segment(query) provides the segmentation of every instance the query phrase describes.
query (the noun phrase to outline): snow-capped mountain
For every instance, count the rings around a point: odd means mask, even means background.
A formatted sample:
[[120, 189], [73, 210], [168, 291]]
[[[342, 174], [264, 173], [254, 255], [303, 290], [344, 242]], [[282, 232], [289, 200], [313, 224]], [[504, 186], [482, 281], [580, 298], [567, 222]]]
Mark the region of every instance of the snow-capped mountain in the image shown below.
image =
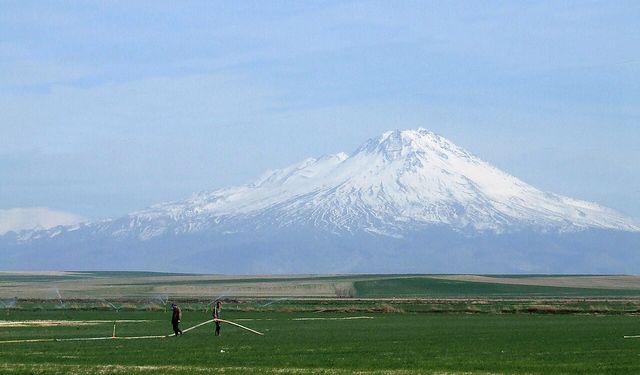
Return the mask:
[[[351, 156], [341, 153], [316, 159], [310, 158], [285, 168], [268, 172], [252, 184], [198, 194], [185, 201], [163, 204], [129, 215], [136, 224], [154, 223], [141, 233], [140, 239], [146, 239], [170, 229], [185, 232], [203, 230], [227, 221], [254, 220], [256, 226], [275, 225], [279, 227], [303, 224], [334, 232], [367, 231], [380, 234], [399, 235], [415, 226], [428, 225], [446, 225], [462, 231], [486, 231], [501, 232], [529, 227], [546, 230], [555, 229], [563, 231], [596, 228], [636, 231], [640, 228], [622, 215], [600, 205], [543, 192], [501, 171], [444, 138], [424, 129], [386, 132], [381, 137], [367, 141]], [[179, 227], [164, 225], [168, 223], [179, 223]]]
[[[446, 243], [463, 243], [466, 251], [474, 251], [473, 243], [480, 244], [479, 238], [507, 239], [515, 252], [536, 242], [538, 237], [578, 238], [594, 231], [611, 233], [640, 231], [640, 226], [618, 212], [596, 204], [544, 192], [496, 168], [446, 139], [424, 129], [386, 132], [378, 138], [369, 140], [350, 155], [341, 153], [316, 159], [310, 158], [291, 166], [266, 173], [251, 184], [197, 194], [187, 200], [157, 205], [121, 218], [72, 227], [61, 227], [46, 231], [25, 232], [15, 235], [14, 242], [24, 244], [55, 243], [111, 243], [107, 248], [122, 247], [129, 249], [171, 246], [183, 248], [185, 254], [198, 253], [202, 258], [208, 250], [219, 257], [221, 249], [230, 254], [241, 251], [269, 259], [271, 254], [278, 259], [284, 250], [286, 260], [298, 257], [303, 260], [309, 248], [326, 253], [322, 246], [332, 248], [332, 264], [348, 265], [347, 270], [388, 270], [379, 264], [365, 264], [384, 253], [391, 257], [402, 256], [402, 251], [390, 251], [397, 248], [413, 249], [414, 256], [435, 251], [435, 243], [447, 238]], [[295, 267], [270, 266], [261, 264], [259, 270], [296, 272]], [[384, 241], [392, 241], [374, 254], [362, 254], [363, 248], [377, 248]], [[533, 267], [524, 259], [525, 266], [510, 268], [530, 271]], [[557, 242], [538, 245], [547, 249], [559, 246]], [[524, 233], [528, 243], [512, 242]], [[344, 252], [334, 254], [333, 250], [343, 248]], [[388, 271], [403, 271], [392, 266]], [[455, 259], [461, 254], [455, 253], [450, 258]], [[451, 246], [444, 252], [456, 250]], [[315, 271], [312, 266], [304, 269]]]

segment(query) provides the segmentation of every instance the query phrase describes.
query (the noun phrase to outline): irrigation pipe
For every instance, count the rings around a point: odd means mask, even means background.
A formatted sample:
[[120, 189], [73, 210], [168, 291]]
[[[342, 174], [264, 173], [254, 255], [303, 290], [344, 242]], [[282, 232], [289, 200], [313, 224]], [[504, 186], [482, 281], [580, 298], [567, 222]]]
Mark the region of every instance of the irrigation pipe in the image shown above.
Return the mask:
[[622, 338], [626, 339], [635, 338], [640, 338], [640, 335], [634, 335], [632, 336], [625, 336]]
[[214, 321], [214, 319], [212, 319], [198, 324], [192, 327], [186, 329], [182, 331], [184, 333], [199, 327], [203, 325], [208, 324]]
[[203, 325], [218, 321], [218, 322], [225, 323], [241, 328], [258, 335], [264, 336], [264, 334], [262, 333], [234, 322], [226, 320], [220, 319], [212, 319], [198, 324], [192, 327], [183, 330], [183, 332], [187, 332]]
[[[151, 339], [167, 338], [174, 336], [173, 334], [165, 335], [132, 336], [115, 336], [115, 323], [114, 328], [113, 336], [109, 337], [97, 337], [75, 338], [58, 338], [36, 339], [8, 340], [0, 341], [0, 344], [15, 343], [53, 342], [83, 341], [117, 340]], [[251, 332], [258, 335], [264, 336], [264, 334], [234, 322], [220, 319], [211, 319], [186, 329], [182, 332], [187, 332], [204, 325], [216, 321], [233, 325]]]
[[255, 334], [262, 336], [264, 336], [264, 334], [262, 333], [249, 328], [234, 322], [221, 319], [213, 319], [213, 321], [216, 321], [233, 325], [246, 330]]
[[220, 319], [212, 319], [198, 324], [192, 327], [183, 330], [183, 332], [187, 332], [194, 329], [207, 324], [218, 321], [218, 322], [225, 323], [241, 328], [258, 335], [264, 336], [264, 334], [262, 333], [247, 327], [231, 321]]

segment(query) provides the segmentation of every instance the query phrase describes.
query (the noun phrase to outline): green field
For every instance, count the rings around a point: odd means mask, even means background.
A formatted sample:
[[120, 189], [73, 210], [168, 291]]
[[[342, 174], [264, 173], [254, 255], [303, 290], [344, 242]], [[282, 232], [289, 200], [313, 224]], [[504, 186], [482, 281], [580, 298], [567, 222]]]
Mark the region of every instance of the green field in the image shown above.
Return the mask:
[[[640, 373], [640, 339], [623, 339], [624, 335], [640, 335], [640, 278], [629, 276], [590, 276], [354, 275], [317, 276], [309, 275], [244, 277], [120, 272], [94, 272], [86, 273], [32, 274], [0, 274], [0, 341], [22, 340], [0, 343], [0, 374], [138, 374], [142, 373], [309, 374], [629, 374]], [[167, 300], [178, 302], [184, 311], [183, 329], [210, 319], [210, 302], [216, 296], [224, 300], [223, 317], [265, 333], [261, 337], [232, 326], [223, 326], [222, 337], [214, 337], [211, 323], [190, 331], [181, 337], [126, 340], [66, 341], [71, 338], [111, 337], [115, 320], [117, 338], [170, 334], [171, 328]], [[43, 339], [50, 341], [24, 342]]]
[[640, 292], [638, 289], [575, 288], [565, 287], [487, 283], [450, 280], [444, 280], [425, 277], [403, 277], [401, 278], [388, 278], [373, 280], [355, 281], [354, 285], [357, 296], [366, 297], [418, 297], [422, 296], [437, 297], [476, 297], [489, 298], [552, 297], [558, 298], [567, 297], [613, 297], [638, 296]]
[[[214, 337], [211, 325], [205, 325], [177, 338], [142, 340], [121, 340], [0, 344], [0, 373], [21, 373], [57, 374], [70, 373], [90, 374], [168, 372], [179, 374], [219, 372], [230, 373], [351, 373], [355, 371], [395, 374], [431, 373], [468, 374], [502, 373], [517, 374], [631, 374], [640, 372], [640, 342], [621, 338], [629, 334], [640, 334], [640, 320], [637, 316], [559, 315], [512, 315], [389, 313], [373, 313], [365, 315], [373, 319], [343, 320], [323, 320], [329, 318], [346, 318], [354, 314], [229, 312], [225, 317], [264, 332], [266, 336], [258, 336], [230, 326], [223, 327], [223, 336]], [[138, 323], [117, 323], [118, 336], [133, 336], [163, 334], [170, 332], [169, 313], [136, 311], [126, 312], [82, 311], [62, 311], [12, 311], [4, 314], [2, 320], [61, 320], [72, 321], [107, 320], [96, 325], [72, 327], [16, 327], [0, 329], [0, 340], [39, 338], [90, 337], [111, 336], [111, 319], [146, 320]], [[192, 311], [184, 314], [183, 328], [209, 319], [208, 313]], [[311, 318], [319, 320], [292, 320], [299, 318]]]
[[497, 275], [476, 276], [472, 275], [328, 275], [256, 276], [235, 276], [157, 273], [149, 272], [72, 272], [17, 274], [0, 272], [0, 299], [16, 297], [22, 299], [59, 299], [58, 292], [64, 299], [123, 298], [151, 299], [161, 296], [204, 299], [222, 295], [237, 297], [276, 297], [371, 298], [573, 298], [640, 298], [640, 277], [603, 275], [599, 276]]

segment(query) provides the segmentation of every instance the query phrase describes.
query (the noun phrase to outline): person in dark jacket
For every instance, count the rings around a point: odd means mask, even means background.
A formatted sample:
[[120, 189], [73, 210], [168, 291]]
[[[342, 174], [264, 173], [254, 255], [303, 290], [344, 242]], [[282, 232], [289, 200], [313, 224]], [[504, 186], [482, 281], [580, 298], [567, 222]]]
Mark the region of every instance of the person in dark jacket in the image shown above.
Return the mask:
[[221, 303], [220, 301], [216, 301], [213, 311], [213, 317], [215, 321], [215, 334], [216, 336], [220, 336], [220, 329], [221, 325], [219, 321], [217, 320], [221, 318]]
[[181, 321], [182, 317], [181, 309], [174, 303], [173, 302], [171, 306], [172, 308], [172, 320], [171, 320], [175, 336], [182, 335], [182, 331], [180, 329], [179, 325]]

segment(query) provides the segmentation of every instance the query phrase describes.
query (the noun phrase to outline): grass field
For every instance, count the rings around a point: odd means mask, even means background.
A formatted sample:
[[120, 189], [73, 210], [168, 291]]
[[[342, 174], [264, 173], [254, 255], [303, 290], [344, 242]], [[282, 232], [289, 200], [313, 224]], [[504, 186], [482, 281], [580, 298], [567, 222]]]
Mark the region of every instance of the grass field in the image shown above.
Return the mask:
[[549, 286], [476, 282], [441, 279], [426, 277], [405, 277], [401, 278], [388, 278], [373, 280], [354, 281], [356, 295], [364, 297], [419, 297], [423, 296], [432, 297], [482, 297], [486, 298], [547, 297], [615, 297], [636, 296], [640, 294], [638, 289], [608, 288], [578, 288]]
[[[211, 324], [192, 330], [181, 337], [149, 340], [112, 340], [88, 342], [56, 342], [0, 344], [0, 372], [10, 374], [24, 373], [57, 374], [69, 373], [90, 374], [168, 372], [179, 374], [224, 372], [229, 373], [351, 373], [355, 371], [394, 374], [432, 373], [463, 374], [505, 373], [512, 374], [631, 374], [640, 372], [640, 342], [622, 339], [623, 334], [640, 333], [640, 320], [637, 316], [545, 315], [419, 314], [374, 313], [365, 315], [373, 319], [337, 320], [330, 319], [350, 317], [354, 314], [246, 313], [229, 313], [225, 317], [264, 332], [266, 336], [258, 336], [230, 326], [223, 327], [223, 336], [214, 337]], [[109, 319], [145, 320], [141, 322], [118, 323], [118, 336], [133, 336], [164, 334], [170, 332], [169, 315], [163, 312], [41, 311], [13, 311], [3, 316], [3, 320], [50, 320], [81, 321], [102, 320], [107, 322], [84, 326], [19, 327], [0, 329], [0, 340], [37, 338], [110, 336], [112, 328]], [[208, 319], [208, 313], [194, 312], [185, 313], [183, 328]], [[293, 320], [307, 317], [314, 320]]]
[[[226, 291], [223, 317], [265, 333], [261, 337], [232, 326], [223, 326], [222, 337], [214, 337], [211, 323], [188, 332], [182, 337], [127, 340], [26, 342], [0, 343], [0, 374], [140, 374], [144, 373], [307, 374], [629, 374], [640, 373], [640, 339], [622, 339], [626, 335], [640, 335], [640, 285], [637, 278], [622, 276], [584, 276], [562, 277], [538, 276], [502, 277], [434, 275], [347, 275], [337, 276], [241, 277], [139, 273], [42, 273], [38, 274], [0, 274], [0, 341], [17, 340], [111, 337], [115, 319], [118, 337], [164, 335], [171, 332], [167, 299], [179, 302], [184, 312], [183, 329], [210, 319], [210, 300]], [[175, 283], [190, 292], [183, 295], [169, 292]]]

